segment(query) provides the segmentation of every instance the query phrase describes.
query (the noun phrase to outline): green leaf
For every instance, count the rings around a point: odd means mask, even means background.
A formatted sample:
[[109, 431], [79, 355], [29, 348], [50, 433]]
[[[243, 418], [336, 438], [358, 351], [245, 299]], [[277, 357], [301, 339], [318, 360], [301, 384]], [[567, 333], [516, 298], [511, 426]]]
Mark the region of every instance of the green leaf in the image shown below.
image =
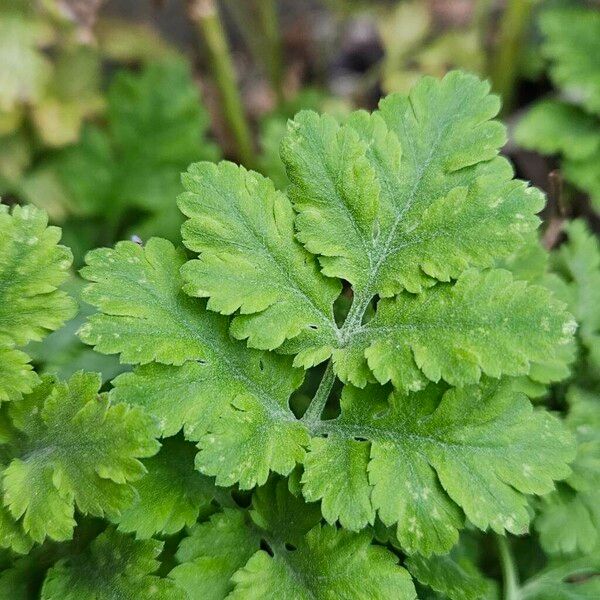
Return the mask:
[[[302, 445], [308, 443], [307, 435], [288, 407], [289, 394], [302, 382], [302, 372], [292, 368], [288, 359], [248, 349], [227, 334], [227, 319], [205, 310], [204, 303], [189, 297], [182, 290], [179, 269], [186, 259], [164, 240], [151, 239], [145, 248], [130, 242], [119, 243], [114, 250], [96, 250], [88, 255], [88, 266], [81, 271], [84, 277], [95, 282], [84, 294], [84, 299], [105, 313], [92, 316], [80, 332], [83, 340], [101, 352], [112, 353], [120, 352], [123, 361], [139, 363], [154, 361], [184, 366], [180, 369], [149, 364], [133, 374], [122, 375], [116, 382], [115, 396], [119, 400], [143, 405], [159, 418], [162, 432], [171, 436], [184, 426], [188, 438], [199, 440], [203, 449], [196, 463], [206, 474], [217, 475], [219, 484], [232, 480], [232, 471], [250, 487], [266, 480], [269, 468], [287, 474], [303, 455]], [[251, 452], [252, 459], [244, 455]]]
[[[311, 501], [321, 496], [326, 503], [343, 506], [346, 514], [363, 516], [350, 522], [346, 516], [346, 526], [363, 527], [371, 521], [375, 509], [385, 525], [397, 524], [397, 536], [403, 548], [409, 553], [418, 552], [425, 555], [447, 552], [457, 540], [457, 530], [462, 524], [462, 510], [473, 524], [482, 529], [490, 527], [497, 532], [525, 533], [530, 519], [525, 494], [546, 494], [553, 489], [553, 480], [566, 477], [569, 473], [568, 463], [573, 457], [573, 439], [554, 417], [542, 411], [534, 412], [526, 397], [512, 390], [511, 383], [485, 380], [480, 386], [446, 390], [431, 385], [423, 391], [406, 395], [396, 392], [385, 401], [385, 389], [372, 386], [362, 390], [346, 386], [342, 398], [342, 413], [338, 419], [321, 423], [317, 428], [328, 437], [316, 445], [316, 454], [307, 456], [303, 481], [308, 487]], [[360, 468], [366, 470], [370, 487], [370, 514], [364, 479], [357, 463], [330, 459], [341, 455], [349, 440], [366, 440], [370, 447], [370, 459], [367, 467], [363, 458]], [[325, 474], [340, 471], [340, 478], [363, 480], [355, 496], [345, 493], [348, 488], [336, 488], [337, 479]], [[328, 508], [323, 515], [333, 521], [340, 511], [330, 512]]]
[[22, 394], [31, 392], [38, 379], [29, 364], [29, 356], [13, 347], [22, 346], [33, 340], [40, 340], [50, 331], [57, 329], [75, 314], [75, 303], [66, 293], [56, 288], [67, 278], [72, 259], [71, 252], [65, 247], [58, 244], [61, 233], [57, 227], [47, 227], [48, 218], [42, 211], [30, 206], [17, 206], [10, 212], [4, 204], [0, 207], [0, 401], [19, 399]]
[[20, 436], [8, 451], [11, 458], [3, 472], [2, 483], [4, 502], [14, 519], [20, 519], [24, 532], [40, 543], [47, 536], [57, 540], [70, 539], [75, 523], [73, 516], [75, 503], [82, 513], [115, 518], [134, 499], [134, 490], [129, 483], [143, 476], [145, 469], [138, 459], [150, 456], [158, 450], [158, 443], [154, 440], [155, 429], [152, 421], [137, 408], [131, 408], [125, 405], [111, 405], [105, 396], [98, 394], [101, 379], [95, 374], [76, 373], [67, 383], [53, 385], [52, 380], [47, 379], [30, 395], [11, 405], [10, 418]]
[[201, 475], [194, 469], [194, 456], [196, 452], [193, 444], [172, 437], [164, 441], [160, 452], [143, 463], [148, 473], [134, 485], [139, 497], [118, 517], [118, 530], [125, 532], [135, 532], [138, 538], [146, 539], [157, 533], [168, 535], [178, 532], [184, 527], [193, 525], [198, 517], [200, 510], [210, 504], [214, 496], [214, 483]]
[[535, 524], [540, 536], [540, 542], [545, 551], [550, 554], [572, 554], [577, 552], [585, 554], [589, 554], [597, 547], [600, 540], [600, 494], [595, 490], [577, 492], [567, 487], [565, 487], [543, 498]]
[[[279, 480], [257, 490], [253, 496], [251, 518], [241, 509], [225, 509], [223, 513], [213, 515], [208, 523], [197, 524], [180, 544], [176, 559], [183, 562], [169, 574], [182, 587], [188, 591], [189, 598], [223, 598], [229, 592], [228, 598], [372, 598], [415, 598], [414, 589], [408, 573], [397, 565], [397, 558], [386, 549], [372, 545], [370, 533], [355, 534], [330, 527], [321, 528], [318, 506], [306, 504], [289, 492], [286, 480]], [[270, 554], [259, 548], [269, 548]]]
[[590, 232], [584, 221], [580, 220], [573, 220], [565, 228], [569, 240], [560, 246], [558, 250], [552, 254], [553, 267], [567, 282], [569, 290], [569, 309], [578, 321], [579, 327], [578, 334], [587, 350], [592, 351], [600, 334], [600, 265], [600, 247], [597, 237]]
[[261, 549], [250, 559], [244, 568], [234, 574], [232, 580], [236, 587], [229, 597], [233, 599], [267, 599], [292, 598], [300, 600], [308, 600], [314, 597], [328, 599], [340, 598], [349, 599], [369, 598], [382, 600], [390, 598], [411, 599], [416, 597], [412, 582], [407, 572], [398, 566], [396, 557], [384, 548], [371, 545], [368, 533], [356, 534], [326, 526], [317, 526], [308, 533], [295, 550], [283, 550], [272, 557]]
[[600, 593], [600, 579], [597, 575], [600, 571], [600, 556], [596, 553], [590, 556], [576, 559], [560, 560], [552, 562], [544, 569], [526, 582], [519, 591], [519, 597], [525, 600], [595, 600]]
[[503, 126], [491, 119], [499, 108], [498, 98], [488, 95], [488, 86], [471, 76], [454, 71], [441, 81], [424, 77], [407, 98], [395, 94], [382, 101], [379, 111], [369, 115], [361, 111], [351, 116], [347, 126], [340, 127], [333, 119], [305, 112], [298, 115], [282, 145], [282, 154], [292, 183], [290, 194], [297, 212], [298, 237], [312, 253], [319, 254], [324, 274], [349, 280], [355, 289], [371, 297], [375, 294], [390, 296], [405, 288], [415, 293], [439, 279], [445, 281], [456, 276], [469, 265], [490, 266], [493, 255], [506, 254], [521, 243], [521, 234], [536, 227], [538, 220], [534, 215], [543, 205], [542, 195], [517, 182], [511, 182], [512, 172], [504, 160], [493, 160], [505, 138]]
[[559, 353], [560, 347], [569, 344], [576, 325], [561, 303], [553, 299], [546, 289], [513, 280], [509, 272], [497, 269], [482, 273], [471, 270], [465, 272], [454, 285], [440, 284], [419, 295], [401, 294], [393, 299], [384, 299], [379, 302], [375, 317], [357, 331], [349, 347], [335, 352], [333, 360], [340, 361], [338, 372], [341, 378], [362, 387], [369, 379], [363, 356], [378, 381], [384, 383], [391, 380], [399, 389], [420, 389], [426, 380], [437, 381], [443, 379], [454, 386], [477, 382], [483, 373], [493, 377], [528, 374], [532, 363], [544, 363]]
[[183, 539], [176, 554], [177, 560], [182, 563], [173, 569], [169, 575], [182, 588], [186, 590], [189, 598], [200, 597], [207, 600], [222, 600], [233, 588], [233, 584], [230, 580], [232, 575], [243, 566], [260, 547], [260, 533], [248, 524], [248, 517], [242, 511], [225, 508], [223, 512], [213, 515], [209, 522], [198, 524], [191, 529], [188, 537]]
[[179, 197], [179, 207], [189, 219], [182, 228], [184, 242], [189, 249], [201, 253], [199, 259], [188, 262], [181, 271], [186, 282], [184, 289], [190, 295], [209, 298], [207, 308], [225, 314], [231, 314], [239, 309], [242, 314], [233, 320], [232, 332], [236, 338], [248, 338], [251, 347], [270, 349], [278, 348], [285, 339], [306, 334], [323, 344], [331, 344], [337, 333], [332, 306], [342, 287], [337, 281], [325, 278], [319, 271], [316, 261], [294, 237], [294, 213], [287, 197], [276, 190], [268, 179], [230, 163], [223, 162], [218, 165], [199, 163], [191, 166], [183, 178], [186, 193]]
[[410, 573], [421, 583], [443, 594], [451, 600], [480, 600], [485, 597], [490, 584], [467, 557], [450, 555], [426, 557], [416, 555], [409, 556], [406, 562], [406, 566]]
[[97, 537], [86, 551], [61, 560], [49, 570], [41, 592], [41, 600], [134, 600], [140, 598], [167, 600], [185, 600], [185, 594], [172, 581], [150, 574], [157, 570], [160, 564], [157, 559], [162, 549], [163, 544], [155, 540], [135, 540], [130, 537], [119, 534], [115, 530], [109, 529]]
[[594, 116], [588, 114], [579, 108], [570, 104], [555, 100], [544, 100], [535, 104], [520, 121], [515, 132], [515, 140], [522, 146], [528, 149], [537, 150], [545, 154], [562, 154], [566, 157], [575, 161], [587, 159], [594, 155], [600, 148], [600, 124]]
[[578, 552], [589, 553], [597, 547], [600, 540], [600, 403], [596, 393], [572, 386], [567, 393], [569, 408], [565, 423], [577, 438], [577, 453], [571, 466], [573, 471], [567, 480], [568, 486], [561, 486], [559, 490], [544, 498], [541, 503], [535, 525], [540, 534], [540, 541], [545, 551], [551, 554], [561, 553], [566, 554]]
[[61, 233], [59, 227], [47, 227], [48, 219], [43, 212], [31, 206], [15, 206], [11, 213], [7, 206], [0, 204], [0, 279], [3, 283], [0, 300], [0, 344], [22, 346], [32, 340], [39, 340], [49, 331], [55, 330], [74, 315], [75, 309], [74, 302], [64, 293], [56, 288], [67, 278], [72, 259], [71, 253], [66, 247], [58, 245]]
[[218, 419], [213, 422], [209, 428], [209, 432], [201, 438], [198, 444], [200, 451], [196, 458], [196, 467], [203, 473], [210, 476], [215, 476], [217, 485], [228, 486], [238, 482], [240, 489], [249, 489], [266, 483], [270, 470], [283, 475], [288, 475], [303, 458], [310, 438], [305, 426], [297, 420], [291, 412], [287, 417], [278, 412], [272, 412], [256, 398], [251, 396], [239, 396], [224, 408]]
[[[597, 62], [597, 57], [600, 50], [600, 15], [594, 8], [557, 8], [545, 11], [540, 18], [541, 29], [546, 38], [542, 51], [552, 62], [550, 73], [556, 85], [564, 89], [568, 94], [577, 99], [590, 111], [600, 114], [600, 73]], [[569, 26], [565, 27], [566, 22]]]

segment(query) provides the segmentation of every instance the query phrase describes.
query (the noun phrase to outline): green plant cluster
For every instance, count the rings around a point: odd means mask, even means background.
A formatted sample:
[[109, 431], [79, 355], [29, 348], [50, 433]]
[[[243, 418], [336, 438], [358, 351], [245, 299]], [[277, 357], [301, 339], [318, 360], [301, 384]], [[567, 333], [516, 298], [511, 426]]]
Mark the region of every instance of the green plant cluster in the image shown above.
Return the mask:
[[[544, 194], [516, 178], [509, 162], [499, 154], [507, 133], [496, 119], [500, 102], [477, 77], [454, 70], [442, 79], [422, 78], [407, 95], [388, 95], [374, 112], [356, 111], [342, 120], [305, 109], [289, 122], [279, 150], [290, 186], [280, 190], [266, 177], [230, 162], [193, 162], [183, 176], [181, 246], [173, 237], [121, 242], [89, 252], [80, 275], [88, 282], [80, 296], [89, 307], [77, 334], [95, 353], [118, 356], [127, 369], [104, 387], [99, 374], [81, 370], [67, 377], [39, 374], [31, 367], [31, 345], [76, 316], [76, 303], [63, 289], [73, 258], [42, 209], [27, 205], [0, 210], [0, 547], [0, 597], [15, 599], [328, 599], [497, 598], [501, 587], [507, 599], [597, 598], [600, 593], [599, 513], [600, 435], [598, 404], [600, 349], [600, 248], [582, 221], [568, 224], [566, 242], [550, 254], [536, 240]], [[187, 162], [195, 151], [212, 158], [215, 150], [189, 131], [189, 120], [202, 124], [183, 82], [186, 70], [170, 70], [180, 94], [168, 94], [155, 84], [158, 69], [115, 80], [106, 131], [89, 128], [73, 152], [95, 178], [103, 163], [107, 186], [147, 201], [145, 177], [155, 177], [169, 187], [176, 165], [156, 155], [163, 145]], [[141, 128], [160, 139], [141, 149], [128, 144]], [[105, 203], [105, 188], [95, 181], [85, 196]], [[157, 114], [169, 117], [169, 127], [159, 135], [150, 126]], [[489, 565], [490, 554], [503, 564], [504, 583], [496, 564]], [[522, 557], [546, 556], [542, 563]]]
[[538, 101], [519, 123], [515, 133], [516, 140], [522, 147], [551, 155], [559, 155], [561, 172], [566, 180], [574, 187], [588, 194], [596, 211], [600, 211], [600, 108], [600, 66], [597, 61], [600, 50], [600, 13], [594, 8], [571, 7], [549, 9], [542, 12], [539, 21], [544, 40], [541, 50], [550, 63], [549, 75], [557, 90], [555, 97]]

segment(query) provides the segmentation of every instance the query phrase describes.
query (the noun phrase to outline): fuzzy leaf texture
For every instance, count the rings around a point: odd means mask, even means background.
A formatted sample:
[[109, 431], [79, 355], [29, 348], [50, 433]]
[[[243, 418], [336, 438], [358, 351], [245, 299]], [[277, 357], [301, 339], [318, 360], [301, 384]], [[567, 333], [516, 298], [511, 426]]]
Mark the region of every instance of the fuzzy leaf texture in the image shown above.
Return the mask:
[[2, 492], [6, 509], [17, 523], [17, 527], [35, 541], [42, 542], [47, 536], [58, 541], [71, 538], [75, 524], [74, 515], [75, 504], [81, 513], [102, 516], [115, 517], [133, 501], [135, 494], [131, 483], [144, 475], [145, 469], [139, 459], [153, 455], [158, 449], [153, 421], [138, 408], [110, 404], [105, 395], [98, 395], [100, 384], [99, 374], [75, 373], [67, 383], [57, 383], [48, 377], [29, 395], [9, 406], [8, 415], [12, 428], [3, 441]]
[[[388, 96], [373, 114], [358, 111], [341, 127], [334, 118], [304, 111], [298, 114], [281, 146], [290, 179], [289, 200], [262, 177], [229, 164], [192, 166], [184, 179], [187, 191], [178, 202], [189, 219], [182, 228], [186, 245], [201, 255], [184, 267], [185, 291], [197, 297], [208, 297], [208, 309], [234, 315], [230, 332], [253, 347], [296, 354], [295, 365], [309, 367], [333, 356], [336, 373], [342, 380], [361, 386], [375, 379], [415, 390], [441, 378], [455, 385], [477, 382], [482, 372], [493, 376], [527, 374], [534, 363], [545, 360], [569, 340], [575, 324], [557, 303], [549, 313], [543, 307], [551, 301], [544, 291], [512, 284], [503, 273], [461, 275], [470, 267], [489, 267], [518, 248], [540, 220], [534, 215], [543, 207], [542, 193], [514, 179], [510, 164], [496, 155], [505, 138], [503, 126], [492, 120], [498, 109], [498, 99], [488, 94], [488, 86], [473, 77], [455, 71], [440, 81], [425, 77], [408, 96]], [[339, 327], [332, 315], [332, 305], [340, 288], [337, 278], [353, 283], [354, 305], [344, 325]], [[373, 322], [382, 325], [371, 335], [371, 323], [361, 326], [361, 319], [375, 295], [387, 297], [402, 292], [397, 300], [382, 300]], [[382, 372], [380, 356], [402, 339], [393, 372]], [[503, 306], [497, 311], [490, 301], [500, 287], [508, 287]], [[456, 288], [433, 285], [460, 278]], [[441, 334], [426, 342], [424, 338], [439, 326]], [[521, 328], [528, 329], [527, 338], [514, 339]], [[304, 251], [293, 236], [294, 209], [297, 238], [308, 252]], [[436, 343], [443, 336], [445, 342], [438, 353]], [[431, 305], [424, 313], [411, 307]], [[497, 351], [516, 343], [510, 353]], [[317, 255], [320, 273], [310, 253]], [[478, 320], [469, 312], [482, 311]]]
[[94, 540], [85, 552], [62, 559], [48, 571], [41, 593], [41, 600], [136, 600], [140, 598], [151, 600], [186, 600], [185, 593], [171, 581], [152, 574], [158, 569], [160, 564], [157, 559], [163, 547], [163, 543], [155, 540], [135, 540], [109, 529]]
[[[216, 426], [227, 440], [220, 436], [213, 455], [208, 451], [200, 468], [205, 474], [217, 476], [217, 485], [229, 485], [237, 481], [246, 489], [265, 483], [270, 469], [287, 475], [302, 458], [309, 437], [304, 427], [297, 422], [288, 404], [290, 394], [302, 383], [302, 371], [292, 368], [290, 359], [249, 349], [229, 336], [227, 319], [205, 309], [203, 303], [183, 293], [179, 270], [185, 261], [184, 256], [165, 240], [151, 239], [144, 249], [132, 242], [120, 242], [114, 250], [100, 249], [88, 254], [88, 266], [81, 271], [84, 277], [96, 282], [87, 289], [84, 299], [104, 312], [90, 318], [80, 331], [81, 338], [103, 353], [120, 353], [123, 361], [144, 364], [133, 373], [120, 376], [115, 383], [115, 399], [142, 405], [158, 418], [163, 434], [172, 435], [183, 428], [188, 438], [197, 440], [212, 426]], [[233, 402], [238, 408], [231, 416], [231, 424], [214, 419]]]
[[[542, 411], [534, 411], [526, 397], [512, 389], [512, 383], [489, 380], [482, 386], [444, 391], [432, 385], [423, 391], [406, 395], [396, 392], [386, 401], [385, 389], [372, 386], [362, 390], [346, 386], [342, 399], [342, 414], [335, 420], [322, 422], [318, 427], [328, 437], [313, 439], [304, 463], [303, 492], [308, 501], [322, 500], [324, 517], [331, 522], [338, 520], [346, 528], [357, 530], [374, 521], [375, 513], [387, 525], [397, 524], [397, 538], [407, 553], [444, 554], [455, 544], [465, 515], [477, 528], [524, 533], [530, 521], [525, 494], [545, 494], [554, 489], [553, 480], [566, 477], [570, 472], [566, 465], [574, 456], [574, 441], [557, 419]], [[338, 485], [338, 479], [347, 482], [346, 487]]]
[[58, 244], [61, 234], [59, 228], [47, 226], [48, 218], [42, 211], [30, 206], [17, 206], [11, 211], [4, 205], [0, 205], [0, 401], [17, 399], [24, 393], [30, 392], [38, 380], [36, 375], [31, 370], [28, 356], [17, 348], [25, 345], [32, 340], [40, 340], [48, 333], [58, 328], [75, 314], [75, 302], [57, 287], [67, 278], [72, 259], [71, 252], [65, 247]]
[[[544, 382], [566, 376], [575, 321], [545, 287], [529, 285], [494, 265], [531, 240], [543, 200], [540, 192], [512, 179], [511, 166], [496, 155], [504, 137], [502, 126], [493, 121], [498, 102], [476, 78], [455, 72], [442, 80], [424, 79], [408, 98], [392, 95], [373, 116], [359, 111], [343, 126], [312, 113], [300, 113], [282, 146], [293, 187], [289, 197], [263, 177], [230, 163], [193, 165], [184, 176], [186, 191], [178, 201], [188, 219], [183, 228], [184, 243], [200, 256], [191, 260], [165, 240], [151, 239], [143, 247], [128, 241], [89, 253], [82, 275], [91, 282], [82, 297], [100, 310], [79, 331], [83, 340], [102, 353], [120, 354], [122, 361], [139, 366], [115, 379], [112, 400], [142, 406], [158, 420], [163, 437], [179, 433], [197, 444], [195, 468], [219, 485], [249, 489], [266, 483], [271, 471], [287, 476], [301, 463], [305, 469], [299, 486], [309, 501], [319, 501], [326, 520], [357, 532], [379, 519], [396, 529], [401, 546], [410, 553], [443, 554], [453, 546], [467, 517], [477, 528], [524, 533], [530, 522], [526, 495], [550, 493], [554, 480], [567, 478], [575, 447], [572, 438], [550, 414], [535, 410], [503, 375], [521, 376], [552, 363]], [[333, 356], [328, 373], [346, 381], [339, 418], [324, 422], [312, 412], [298, 419], [289, 405], [304, 376], [286, 354], [296, 354], [295, 364], [308, 367]], [[396, 258], [387, 258], [372, 272], [366, 247], [382, 253], [381, 231], [393, 241], [412, 240]], [[341, 278], [353, 283], [354, 301], [344, 325], [337, 325], [343, 310]], [[333, 227], [325, 240], [318, 227]], [[333, 255], [320, 242], [337, 245]], [[328, 165], [339, 177], [320, 171]], [[397, 391], [375, 384], [391, 382]], [[142, 523], [130, 525], [150, 534]], [[302, 222], [315, 218], [314, 228]]]
[[[300, 600], [315, 598], [352, 600], [367, 597], [377, 599], [397, 598], [404, 600], [415, 598], [414, 588], [408, 573], [398, 565], [396, 557], [385, 548], [371, 544], [371, 535], [367, 532], [357, 534], [318, 524], [319, 514], [287, 491], [285, 480], [275, 484], [271, 483], [255, 493], [250, 517], [239, 510], [228, 509], [211, 517], [210, 522], [194, 526], [189, 536], [182, 541], [176, 557], [183, 563], [171, 571], [171, 577], [187, 591], [190, 599], [198, 597], [215, 600], [225, 597], [235, 599], [292, 598]], [[270, 553], [261, 548], [261, 541], [268, 546]]]

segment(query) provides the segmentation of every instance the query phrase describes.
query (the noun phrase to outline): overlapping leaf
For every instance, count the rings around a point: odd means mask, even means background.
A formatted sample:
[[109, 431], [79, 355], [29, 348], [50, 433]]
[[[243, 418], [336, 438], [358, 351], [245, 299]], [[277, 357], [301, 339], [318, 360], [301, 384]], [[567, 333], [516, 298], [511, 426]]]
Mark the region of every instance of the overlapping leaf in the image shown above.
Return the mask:
[[159, 568], [160, 564], [157, 559], [164, 544], [155, 540], [136, 540], [109, 529], [97, 537], [85, 552], [73, 555], [61, 560], [48, 571], [41, 593], [42, 600], [130, 600], [141, 598], [164, 600], [185, 600], [185, 593], [170, 580], [152, 574]]
[[126, 532], [135, 532], [138, 538], [148, 538], [157, 533], [169, 535], [180, 531], [183, 527], [193, 525], [202, 510], [207, 510], [215, 494], [214, 483], [194, 470], [194, 445], [173, 437], [164, 441], [160, 452], [143, 463], [148, 472], [135, 486], [138, 496], [131, 506], [124, 510], [118, 519], [118, 530]]
[[[435, 386], [407, 395], [396, 392], [385, 402], [385, 389], [372, 386], [362, 390], [346, 386], [342, 400], [342, 413], [337, 420], [321, 422], [319, 427], [328, 438], [314, 440], [304, 464], [303, 491], [308, 500], [323, 499], [323, 515], [333, 523], [337, 518], [346, 528], [359, 529], [373, 521], [376, 513], [388, 525], [397, 523], [397, 536], [404, 550], [426, 554], [447, 552], [457, 540], [457, 530], [462, 526], [463, 512], [477, 527], [519, 533], [526, 531], [530, 520], [525, 494], [544, 494], [553, 490], [553, 480], [566, 477], [570, 472], [566, 464], [573, 456], [573, 441], [557, 420], [544, 412], [534, 412], [527, 398], [513, 391], [510, 384], [487, 381], [482, 386], [444, 391]], [[338, 487], [338, 478], [348, 483]]]
[[[518, 248], [539, 223], [535, 214], [544, 206], [541, 193], [514, 179], [509, 163], [495, 155], [504, 140], [503, 126], [491, 120], [498, 110], [497, 98], [488, 94], [488, 86], [473, 77], [456, 72], [439, 81], [426, 78], [416, 86], [409, 97], [389, 96], [375, 113], [357, 112], [342, 126], [333, 118], [302, 111], [292, 123], [281, 150], [292, 183], [289, 192], [296, 214], [297, 239], [318, 258], [323, 275], [293, 237], [293, 212], [286, 197], [260, 176], [229, 165], [194, 165], [184, 180], [189, 191], [179, 199], [183, 211], [189, 218], [183, 229], [187, 246], [201, 255], [185, 266], [186, 292], [208, 298], [208, 309], [235, 315], [230, 330], [235, 337], [247, 339], [250, 346], [296, 354], [295, 364], [309, 368], [333, 355], [336, 372], [341, 379], [362, 386], [376, 378], [409, 389], [422, 388], [427, 379], [460, 384], [476, 382], [482, 372], [495, 376], [528, 373], [533, 363], [551, 359], [575, 327], [557, 303], [548, 315], [539, 303], [543, 292], [510, 287], [519, 300], [512, 304], [508, 293], [499, 311], [489, 301], [508, 280], [498, 272], [487, 276], [465, 275], [454, 288], [433, 285], [458, 278], [470, 267], [489, 267]], [[340, 288], [333, 277], [353, 284], [354, 303], [344, 325], [338, 328], [330, 308]], [[374, 320], [361, 327], [361, 320], [374, 296], [391, 296], [404, 290], [396, 301], [381, 301]], [[498, 351], [514, 344], [514, 333], [524, 327], [529, 329], [510, 352]], [[443, 334], [430, 336], [443, 322], [452, 324]], [[413, 310], [414, 305], [432, 306], [426, 313]], [[387, 366], [391, 345], [396, 358]], [[382, 373], [382, 363], [395, 372]], [[410, 320], [397, 319], [399, 310]], [[475, 286], [480, 292], [472, 302]], [[477, 322], [471, 317], [481, 311]]]
[[101, 379], [95, 374], [76, 373], [67, 383], [59, 384], [47, 378], [29, 395], [10, 405], [9, 415], [13, 430], [7, 430], [3, 451], [2, 488], [5, 506], [24, 533], [40, 543], [46, 536], [58, 540], [70, 539], [73, 533], [75, 504], [81, 512], [99, 516], [116, 517], [134, 499], [134, 491], [130, 483], [144, 475], [145, 469], [138, 459], [150, 456], [158, 450], [158, 444], [154, 438], [155, 428], [151, 419], [138, 408], [110, 404], [105, 396], [98, 394]]
[[[396, 557], [386, 549], [371, 544], [371, 536], [366, 532], [358, 534], [318, 525], [319, 515], [287, 492], [285, 481], [256, 492], [260, 499], [254, 505], [252, 515], [253, 523], [240, 510], [228, 510], [213, 517], [209, 523], [195, 526], [189, 538], [183, 540], [177, 556], [183, 563], [172, 571], [171, 576], [193, 598], [199, 593], [206, 599], [222, 598], [229, 592], [228, 598], [293, 598], [297, 599], [324, 598], [393, 598], [408, 599], [415, 598], [414, 588], [407, 572], [398, 566]], [[260, 549], [261, 539], [268, 546], [272, 554]], [[296, 522], [287, 523], [285, 518], [289, 514]]]
[[67, 278], [72, 256], [67, 248], [58, 244], [61, 232], [57, 227], [47, 227], [47, 216], [41, 211], [30, 206], [16, 207], [10, 213], [7, 206], [0, 205], [0, 354], [1, 358], [0, 400], [18, 399], [22, 393], [30, 392], [37, 379], [30, 366], [28, 357], [14, 347], [23, 346], [32, 340], [40, 340], [50, 331], [55, 330], [75, 314], [75, 302], [57, 287]]
[[[309, 441], [306, 432], [296, 421], [288, 405], [289, 395], [302, 382], [302, 372], [293, 368], [287, 358], [247, 349], [243, 343], [233, 340], [227, 332], [228, 320], [205, 309], [204, 302], [189, 297], [183, 291], [179, 269], [185, 261], [184, 256], [165, 240], [153, 239], [143, 248], [132, 242], [120, 242], [114, 250], [100, 249], [89, 254], [87, 267], [81, 273], [93, 282], [84, 295], [85, 299], [105, 313], [92, 316], [80, 332], [83, 340], [105, 353], [120, 353], [124, 361], [143, 364], [155, 362], [116, 379], [115, 399], [143, 405], [159, 419], [163, 433], [171, 436], [184, 426], [188, 437], [198, 439], [225, 410], [233, 412], [231, 424], [243, 426], [223, 430], [223, 435], [232, 437], [228, 443], [219, 447], [218, 465], [209, 466], [209, 450], [201, 469], [208, 474], [216, 476], [218, 471], [232, 467], [227, 458], [228, 454], [238, 467], [236, 475], [241, 478], [242, 462], [247, 463], [245, 474], [249, 487], [265, 482], [270, 468], [287, 475], [304, 453], [302, 447]], [[253, 418], [244, 419], [244, 411], [250, 411]], [[237, 447], [244, 436], [244, 448]], [[238, 407], [237, 415], [230, 402]], [[179, 369], [168, 365], [182, 365]]]

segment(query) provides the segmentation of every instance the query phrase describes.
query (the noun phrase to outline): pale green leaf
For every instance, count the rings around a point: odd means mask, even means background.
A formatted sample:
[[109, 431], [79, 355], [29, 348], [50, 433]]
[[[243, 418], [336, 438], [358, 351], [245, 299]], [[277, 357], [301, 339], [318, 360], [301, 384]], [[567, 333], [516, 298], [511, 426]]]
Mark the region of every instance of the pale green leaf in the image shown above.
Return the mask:
[[391, 380], [395, 386], [405, 389], [420, 389], [426, 379], [434, 381], [442, 379], [454, 385], [477, 382], [482, 373], [494, 377], [529, 374], [532, 363], [545, 363], [557, 354], [561, 346], [568, 345], [577, 324], [564, 309], [564, 305], [553, 298], [546, 289], [514, 280], [508, 271], [494, 270], [482, 273], [470, 270], [463, 273], [455, 285], [441, 284], [419, 295], [404, 293], [392, 299], [384, 299], [379, 302], [375, 317], [357, 330], [348, 348], [335, 351], [334, 360], [341, 361], [346, 371], [341, 376], [356, 385], [363, 386], [368, 380], [364, 367], [365, 359], [378, 381], [384, 383]]
[[93, 316], [81, 330], [82, 339], [104, 353], [120, 352], [123, 361], [143, 363], [154, 361], [184, 366], [180, 369], [158, 365], [148, 365], [133, 374], [122, 375], [116, 382], [115, 395], [119, 400], [143, 405], [156, 416], [164, 433], [171, 435], [184, 425], [187, 437], [202, 440], [197, 466], [205, 473], [217, 476], [219, 485], [241, 478], [248, 487], [264, 482], [270, 469], [287, 474], [303, 456], [303, 446], [309, 442], [307, 434], [288, 407], [289, 394], [302, 382], [302, 372], [292, 368], [288, 359], [248, 349], [228, 335], [226, 318], [206, 310], [204, 302], [188, 297], [181, 289], [179, 269], [186, 259], [168, 242], [152, 238], [144, 248], [130, 242], [119, 243], [115, 250], [102, 249], [90, 253], [83, 276], [94, 282], [83, 297], [105, 313]]
[[294, 237], [294, 213], [287, 197], [276, 190], [268, 179], [230, 163], [224, 162], [218, 165], [199, 163], [191, 166], [183, 178], [186, 193], [179, 197], [179, 207], [188, 218], [182, 229], [184, 242], [189, 249], [201, 253], [199, 259], [188, 262], [182, 271], [186, 284], [183, 289], [190, 295], [209, 298], [207, 308], [225, 314], [231, 314], [238, 310], [242, 313], [233, 320], [232, 333], [239, 338], [248, 338], [251, 347], [270, 349], [279, 347], [286, 338], [307, 334], [318, 343], [331, 344], [337, 333], [332, 306], [342, 287], [337, 281], [324, 277], [320, 272], [315, 260]]
[[540, 24], [546, 39], [543, 45], [543, 52], [551, 61], [550, 74], [555, 83], [589, 110], [600, 114], [600, 71], [597, 60], [600, 49], [600, 14], [592, 8], [567, 7], [547, 10], [541, 15]]
[[0, 280], [2, 284], [0, 295], [0, 344], [21, 346], [32, 340], [39, 340], [49, 331], [55, 330], [75, 314], [75, 303], [64, 293], [56, 288], [67, 278], [72, 259], [71, 253], [66, 247], [58, 245], [61, 233], [59, 228], [47, 226], [48, 218], [43, 212], [31, 206], [16, 206], [10, 213], [7, 206], [0, 204]]
[[440, 81], [424, 77], [407, 98], [395, 94], [382, 101], [379, 110], [371, 115], [361, 112], [351, 115], [347, 126], [340, 126], [332, 119], [309, 113], [298, 114], [282, 144], [282, 154], [292, 183], [290, 194], [298, 214], [299, 238], [311, 252], [319, 254], [324, 274], [349, 280], [355, 289], [370, 297], [376, 293], [389, 297], [404, 288], [414, 291], [457, 275], [469, 265], [490, 266], [495, 256], [509, 253], [522, 242], [522, 234], [536, 227], [538, 220], [534, 215], [543, 205], [542, 195], [518, 182], [511, 182], [512, 171], [503, 159], [494, 159], [505, 138], [504, 128], [492, 120], [499, 107], [497, 98], [488, 94], [488, 86], [471, 76], [455, 72]]

